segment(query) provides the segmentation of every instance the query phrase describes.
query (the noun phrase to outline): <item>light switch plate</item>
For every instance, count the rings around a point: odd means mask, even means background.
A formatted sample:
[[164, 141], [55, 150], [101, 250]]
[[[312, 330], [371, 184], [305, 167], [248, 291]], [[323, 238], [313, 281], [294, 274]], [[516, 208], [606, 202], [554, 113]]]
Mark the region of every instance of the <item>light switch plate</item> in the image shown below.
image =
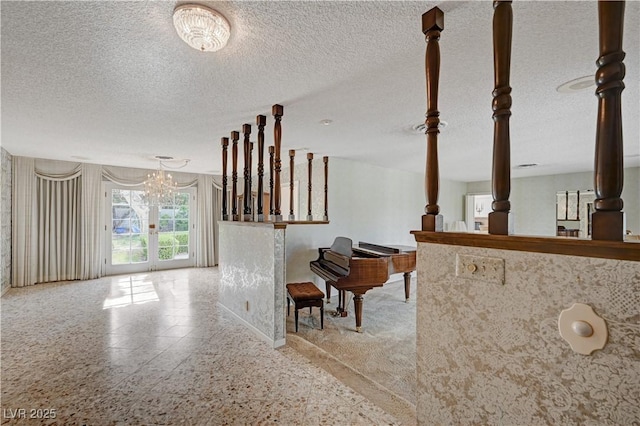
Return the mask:
[[505, 276], [504, 259], [498, 258], [469, 255], [456, 254], [456, 276], [464, 278], [477, 280], [502, 284], [505, 282]]

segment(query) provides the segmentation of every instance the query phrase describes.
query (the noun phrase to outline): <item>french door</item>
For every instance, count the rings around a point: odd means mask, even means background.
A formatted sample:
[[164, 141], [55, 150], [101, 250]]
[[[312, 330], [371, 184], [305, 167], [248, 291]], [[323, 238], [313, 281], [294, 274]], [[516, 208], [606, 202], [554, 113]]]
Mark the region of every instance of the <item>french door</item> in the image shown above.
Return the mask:
[[107, 210], [106, 214], [107, 222], [105, 227], [106, 237], [106, 274], [115, 274], [139, 272], [195, 266], [195, 190], [191, 188], [177, 190], [171, 198], [158, 205], [148, 205], [144, 190], [118, 186], [109, 182], [105, 187], [106, 204]]

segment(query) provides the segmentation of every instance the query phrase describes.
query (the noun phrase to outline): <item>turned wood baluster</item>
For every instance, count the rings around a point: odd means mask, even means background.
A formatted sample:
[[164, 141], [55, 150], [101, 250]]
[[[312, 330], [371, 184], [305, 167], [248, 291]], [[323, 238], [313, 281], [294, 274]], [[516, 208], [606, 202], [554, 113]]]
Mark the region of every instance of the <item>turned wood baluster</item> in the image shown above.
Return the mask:
[[289, 150], [290, 166], [289, 164], [290, 170], [290, 184], [289, 211], [289, 215], [288, 220], [295, 220], [294, 209], [294, 164], [295, 150]]
[[592, 240], [622, 241], [624, 237], [623, 201], [621, 197], [623, 186], [623, 147], [621, 101], [621, 94], [624, 89], [625, 66], [623, 62], [625, 54], [622, 48], [624, 13], [625, 4], [621, 1], [598, 1], [599, 29], [599, 57], [597, 61], [598, 69], [596, 75], [598, 106], [596, 140], [594, 181], [596, 197], [594, 204], [595, 211], [592, 216]]
[[271, 221], [274, 214], [274, 155], [275, 147], [270, 145], [268, 149], [269, 153], [269, 200], [270, 204], [269, 209], [270, 219]]
[[257, 219], [260, 223], [264, 221], [263, 204], [263, 199], [264, 159], [264, 128], [266, 124], [266, 116], [262, 115], [258, 115], [256, 118], [256, 122], [258, 127], [257, 147], [258, 151], [258, 178], [257, 191], [258, 195], [257, 204]]
[[422, 15], [422, 30], [426, 38], [427, 45], [425, 59], [427, 103], [426, 125], [427, 145], [427, 155], [425, 181], [427, 204], [425, 208], [425, 213], [422, 217], [422, 231], [443, 231], [443, 219], [439, 212], [440, 208], [438, 204], [439, 180], [438, 157], [437, 145], [439, 129], [439, 112], [437, 108], [440, 59], [439, 41], [441, 32], [444, 28], [444, 14], [439, 8], [434, 7]]
[[222, 150], [222, 169], [223, 174], [222, 181], [222, 220], [227, 222], [228, 218], [228, 214], [227, 197], [228, 197], [227, 190], [227, 163], [229, 139], [230, 138], [224, 137], [221, 138]]
[[489, 234], [507, 235], [513, 233], [513, 220], [510, 214], [510, 145], [509, 120], [511, 113], [511, 87], [509, 86], [513, 16], [512, 11], [511, 0], [494, 1], [493, 34], [494, 66], [494, 86], [492, 107], [493, 111], [494, 129], [492, 179], [493, 210], [488, 216]]
[[243, 205], [244, 221], [251, 221], [251, 172], [250, 168], [251, 154], [251, 145], [250, 140], [251, 128], [251, 124], [243, 124], [242, 129], [244, 136], [244, 184]]
[[323, 158], [324, 166], [324, 212], [323, 219], [324, 221], [328, 221], [328, 156], [324, 156]]
[[307, 153], [308, 167], [308, 208], [307, 221], [313, 221], [312, 210], [312, 169], [313, 153]]
[[254, 208], [252, 186], [253, 155], [254, 143], [250, 141], [249, 147], [250, 145], [249, 154], [249, 185], [248, 185], [250, 190], [249, 195], [249, 209], [250, 211], [249, 216], [252, 221], [255, 219], [253, 215], [254, 213]]
[[274, 221], [278, 222], [282, 221], [281, 208], [281, 184], [280, 180], [281, 166], [281, 138], [282, 134], [281, 125], [281, 119], [283, 115], [283, 105], [274, 104], [272, 108], [272, 114], [275, 120], [274, 129], [274, 141], [275, 149], [274, 170], [275, 174], [274, 191]]
[[238, 149], [239, 131], [231, 131], [232, 149], [232, 221], [238, 221], [239, 217], [237, 209], [237, 181], [238, 159]]

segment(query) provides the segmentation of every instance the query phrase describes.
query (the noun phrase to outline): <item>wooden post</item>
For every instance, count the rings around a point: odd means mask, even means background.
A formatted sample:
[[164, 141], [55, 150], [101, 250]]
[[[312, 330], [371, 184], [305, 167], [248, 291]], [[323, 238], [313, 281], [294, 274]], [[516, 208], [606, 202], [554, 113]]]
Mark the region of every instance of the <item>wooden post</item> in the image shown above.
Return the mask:
[[274, 153], [275, 149], [274, 146], [269, 146], [268, 150], [269, 152], [269, 198], [270, 204], [269, 208], [270, 220], [273, 220], [274, 210]]
[[621, 96], [624, 87], [625, 66], [623, 62], [626, 53], [622, 50], [624, 11], [625, 4], [621, 1], [598, 1], [599, 29], [599, 43], [600, 55], [597, 61], [598, 69], [596, 75], [598, 106], [596, 138], [594, 182], [596, 197], [594, 204], [595, 211], [592, 216], [592, 240], [622, 241], [624, 237], [624, 221], [622, 193], [623, 187], [623, 146]]
[[229, 139], [230, 138], [224, 137], [221, 138], [222, 152], [222, 174], [223, 172], [222, 181], [222, 220], [227, 222], [228, 218], [228, 211], [227, 200], [228, 196], [227, 191], [227, 163]]
[[307, 153], [308, 169], [308, 204], [307, 221], [313, 221], [312, 210], [312, 169], [313, 153]]
[[440, 208], [438, 204], [439, 183], [438, 154], [437, 147], [439, 128], [439, 112], [437, 108], [440, 59], [439, 41], [441, 32], [444, 28], [444, 14], [438, 7], [434, 7], [422, 15], [422, 30], [425, 35], [427, 44], [425, 60], [427, 103], [426, 125], [427, 145], [427, 155], [425, 181], [427, 204], [425, 208], [425, 213], [422, 217], [422, 231], [443, 231], [443, 217], [439, 213]]
[[281, 119], [283, 115], [283, 105], [274, 104], [272, 108], [272, 114], [275, 120], [274, 129], [274, 144], [275, 148], [274, 171], [275, 175], [274, 190], [274, 221], [278, 222], [282, 221], [281, 208], [281, 193], [280, 195], [281, 187], [280, 177], [281, 169], [281, 138], [282, 134], [281, 127]]
[[238, 149], [239, 131], [231, 131], [232, 149], [232, 221], [239, 221], [239, 216], [237, 210], [237, 183], [238, 153]]
[[290, 166], [290, 185], [289, 183], [290, 188], [289, 207], [289, 213], [288, 220], [292, 221], [295, 220], [294, 209], [294, 164], [295, 150], [289, 150]]
[[509, 85], [513, 18], [511, 0], [500, 0], [493, 3], [494, 10], [493, 25], [494, 73], [493, 109], [494, 131], [492, 177], [493, 210], [488, 216], [489, 234], [508, 235], [513, 233], [513, 219], [510, 213], [510, 144], [509, 121], [512, 103], [511, 90]]
[[328, 159], [329, 161], [328, 156], [324, 156], [323, 158], [324, 166], [324, 212], [323, 219], [324, 221], [328, 221]]
[[251, 145], [250, 140], [251, 128], [251, 124], [243, 124], [242, 129], [244, 137], [244, 182], [243, 205], [244, 221], [251, 221], [252, 217], [251, 213], [252, 209], [251, 202], [251, 172], [250, 168], [251, 156]]
[[263, 190], [264, 167], [264, 128], [266, 124], [266, 116], [262, 115], [258, 115], [256, 118], [256, 123], [258, 127], [257, 147], [258, 151], [258, 177], [257, 190], [258, 194], [257, 205], [257, 222], [264, 222], [263, 203], [263, 196], [264, 188]]

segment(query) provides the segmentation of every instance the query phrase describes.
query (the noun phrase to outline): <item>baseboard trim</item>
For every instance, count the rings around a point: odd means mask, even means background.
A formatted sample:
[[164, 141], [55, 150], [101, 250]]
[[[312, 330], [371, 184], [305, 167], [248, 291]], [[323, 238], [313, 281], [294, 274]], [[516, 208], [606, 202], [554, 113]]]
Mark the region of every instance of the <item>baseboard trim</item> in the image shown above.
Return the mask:
[[217, 305], [232, 315], [240, 322], [245, 326], [254, 332], [256, 335], [269, 344], [275, 349], [284, 346], [286, 343], [286, 337], [282, 339], [275, 340], [271, 338], [251, 324], [227, 307], [220, 302], [217, 302]]

